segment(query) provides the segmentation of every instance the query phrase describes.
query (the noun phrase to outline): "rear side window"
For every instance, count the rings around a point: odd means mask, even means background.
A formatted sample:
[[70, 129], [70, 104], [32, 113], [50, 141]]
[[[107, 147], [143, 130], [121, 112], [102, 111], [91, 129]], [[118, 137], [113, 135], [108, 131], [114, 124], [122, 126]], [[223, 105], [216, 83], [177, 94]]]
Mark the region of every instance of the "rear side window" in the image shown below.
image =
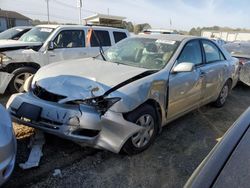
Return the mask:
[[209, 41], [202, 41], [203, 46], [206, 58], [206, 62], [209, 63], [217, 61], [220, 61], [225, 60], [224, 56], [223, 55], [216, 45]]
[[193, 63], [196, 65], [198, 65], [202, 63], [202, 57], [200, 44], [198, 40], [194, 40], [187, 43], [183, 49], [177, 61], [178, 61], [178, 63], [186, 62]]
[[[99, 39], [100, 42], [102, 47], [103, 46], [111, 46], [111, 43], [109, 33], [108, 31], [98, 30], [94, 30], [91, 36], [91, 38], [90, 42], [92, 47], [98, 47], [100, 46], [98, 42]], [[97, 39], [96, 37], [97, 35]]]
[[114, 37], [115, 41], [115, 43], [116, 43], [123, 39], [127, 37], [126, 33], [122, 32], [113, 32]]
[[85, 36], [84, 31], [80, 30], [63, 30], [65, 31], [61, 31], [55, 39], [54, 42], [55, 48], [72, 48], [85, 47]]

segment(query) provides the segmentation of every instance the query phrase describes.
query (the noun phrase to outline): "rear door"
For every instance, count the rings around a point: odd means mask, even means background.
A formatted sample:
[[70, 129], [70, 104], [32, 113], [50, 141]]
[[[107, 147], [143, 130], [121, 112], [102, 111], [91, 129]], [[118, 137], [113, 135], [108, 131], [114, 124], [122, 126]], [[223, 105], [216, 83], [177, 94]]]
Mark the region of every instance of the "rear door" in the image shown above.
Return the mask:
[[49, 61], [50, 63], [64, 60], [81, 58], [88, 57], [88, 55], [86, 51], [85, 42], [85, 31], [81, 29], [75, 29], [73, 30], [64, 30], [60, 31], [53, 41], [54, 43], [54, 49], [48, 51]]
[[208, 40], [202, 40], [201, 42], [204, 53], [205, 59], [205, 65], [201, 67], [201, 71], [205, 74], [205, 87], [203, 91], [202, 92], [202, 101], [205, 102], [205, 103], [215, 99], [219, 93], [222, 87], [226, 80], [225, 81], [227, 71], [229, 66], [227, 61], [223, 54], [217, 46], [212, 42]]
[[113, 34], [115, 43], [116, 43], [126, 38], [127, 38], [127, 34], [125, 32], [117, 31], [113, 31]]
[[108, 49], [111, 45], [112, 47], [111, 41], [110, 32], [106, 30], [97, 29], [93, 29], [90, 39], [90, 44], [88, 44], [88, 54], [92, 57], [93, 57], [99, 54], [100, 50], [100, 45], [101, 45], [104, 51]]
[[170, 73], [169, 84], [169, 96], [168, 115], [168, 119], [171, 119], [181, 115], [186, 112], [190, 110], [198, 107], [201, 99], [201, 93], [204, 81], [203, 80], [204, 76], [201, 71], [200, 67], [202, 66], [203, 62], [201, 48], [199, 40], [192, 40], [187, 43], [184, 47], [177, 60], [174, 66], [180, 63], [184, 62], [195, 63], [195, 68], [192, 72]]

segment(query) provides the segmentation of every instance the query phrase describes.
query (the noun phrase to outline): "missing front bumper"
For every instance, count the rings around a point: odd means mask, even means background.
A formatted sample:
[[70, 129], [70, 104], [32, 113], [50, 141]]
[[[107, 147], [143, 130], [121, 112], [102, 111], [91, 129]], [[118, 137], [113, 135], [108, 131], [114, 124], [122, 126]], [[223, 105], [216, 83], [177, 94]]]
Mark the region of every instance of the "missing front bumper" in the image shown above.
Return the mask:
[[[78, 105], [74, 107], [72, 106], [49, 102], [40, 99], [36, 97], [30, 93], [25, 94], [18, 94], [12, 95], [7, 104], [7, 107], [12, 116], [12, 118], [15, 122], [26, 125], [32, 127], [37, 128], [60, 137], [71, 140], [78, 143], [85, 144], [92, 146], [92, 147], [101, 148], [117, 153], [120, 151], [123, 145], [132, 135], [136, 133], [143, 128], [124, 119], [122, 114], [110, 111], [108, 111], [102, 116], [94, 109], [90, 107], [81, 105], [79, 109]], [[18, 109], [25, 103], [31, 104], [42, 108], [41, 114], [39, 120], [36, 121], [21, 117], [16, 113]]]

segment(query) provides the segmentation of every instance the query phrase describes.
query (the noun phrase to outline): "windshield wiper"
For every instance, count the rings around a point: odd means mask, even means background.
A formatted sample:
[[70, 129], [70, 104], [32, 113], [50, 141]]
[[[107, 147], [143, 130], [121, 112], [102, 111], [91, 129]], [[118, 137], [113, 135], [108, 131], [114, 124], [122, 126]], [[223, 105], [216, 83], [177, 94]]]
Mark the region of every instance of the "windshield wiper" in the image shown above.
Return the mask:
[[105, 55], [103, 48], [99, 39], [99, 38], [95, 32], [94, 28], [92, 31], [99, 45], [99, 51], [104, 61], [106, 61], [106, 59], [104, 55]]

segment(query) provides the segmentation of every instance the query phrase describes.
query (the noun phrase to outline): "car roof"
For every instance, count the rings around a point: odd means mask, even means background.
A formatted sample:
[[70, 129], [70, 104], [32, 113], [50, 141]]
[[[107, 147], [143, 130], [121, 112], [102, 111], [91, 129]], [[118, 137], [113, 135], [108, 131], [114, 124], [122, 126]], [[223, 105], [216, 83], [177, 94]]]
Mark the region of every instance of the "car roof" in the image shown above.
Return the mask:
[[13, 29], [30, 29], [34, 27], [35, 26], [17, 26], [13, 27]]
[[146, 35], [136, 35], [132, 37], [147, 38], [162, 40], [167, 40], [178, 41], [182, 41], [186, 39], [191, 39], [202, 38], [200, 37], [192, 36], [188, 35], [172, 34], [156, 34], [150, 35], [144, 34]]
[[64, 28], [90, 28], [88, 27], [96, 28], [100, 28], [108, 30], [121, 30], [125, 31], [127, 29], [118, 28], [110, 27], [98, 26], [82, 25], [55, 25], [49, 24], [46, 24], [42, 25], [37, 25], [37, 27], [44, 27], [51, 28], [55, 29], [59, 27]]

